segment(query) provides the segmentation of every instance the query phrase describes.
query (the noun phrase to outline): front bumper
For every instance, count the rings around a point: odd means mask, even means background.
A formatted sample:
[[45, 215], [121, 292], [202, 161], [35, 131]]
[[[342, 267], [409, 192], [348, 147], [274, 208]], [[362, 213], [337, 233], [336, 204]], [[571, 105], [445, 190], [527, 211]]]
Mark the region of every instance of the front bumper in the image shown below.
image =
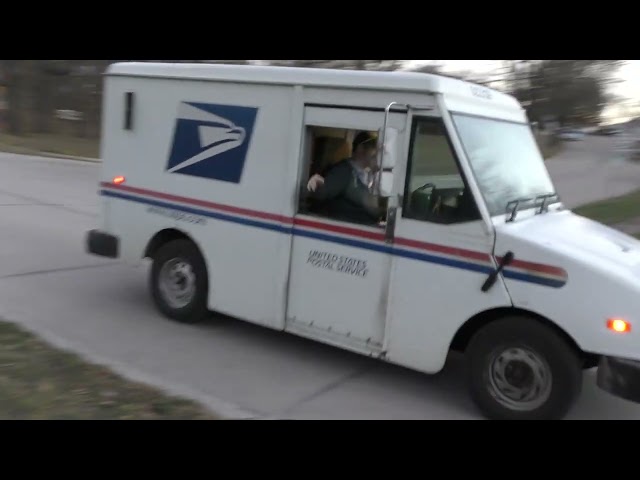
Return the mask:
[[597, 384], [599, 388], [617, 397], [636, 403], [640, 403], [640, 362], [621, 358], [609, 357], [602, 357], [599, 364], [597, 374]]
[[118, 237], [112, 235], [98, 230], [92, 230], [87, 232], [86, 241], [86, 248], [88, 253], [109, 258], [117, 258], [119, 254], [119, 241]]

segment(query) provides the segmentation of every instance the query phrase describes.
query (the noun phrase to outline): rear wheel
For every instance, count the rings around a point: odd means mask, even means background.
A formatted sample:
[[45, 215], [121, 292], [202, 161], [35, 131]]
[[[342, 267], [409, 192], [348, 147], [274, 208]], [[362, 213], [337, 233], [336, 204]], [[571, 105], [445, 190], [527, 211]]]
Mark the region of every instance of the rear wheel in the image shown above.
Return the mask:
[[152, 296], [156, 305], [161, 312], [169, 318], [182, 323], [195, 323], [204, 319], [208, 314], [207, 304], [208, 286], [208, 277], [204, 260], [195, 244], [188, 240], [181, 239], [171, 241], [160, 247], [153, 257], [150, 280]]
[[525, 317], [510, 317], [493, 322], [482, 329], [473, 337], [466, 352], [468, 379], [471, 396], [483, 414], [489, 419], [504, 420], [546, 420], [561, 419], [567, 414], [581, 391], [583, 374], [581, 360], [574, 348], [552, 329], [533, 319]]

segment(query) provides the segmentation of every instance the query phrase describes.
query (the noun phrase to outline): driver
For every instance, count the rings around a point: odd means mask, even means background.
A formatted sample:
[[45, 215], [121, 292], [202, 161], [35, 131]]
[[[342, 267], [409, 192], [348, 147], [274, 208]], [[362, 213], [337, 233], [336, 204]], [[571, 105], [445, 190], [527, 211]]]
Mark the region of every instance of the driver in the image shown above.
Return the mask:
[[311, 177], [307, 185], [310, 198], [318, 203], [320, 207], [330, 217], [355, 223], [378, 224], [382, 219], [384, 212], [380, 205], [377, 197], [371, 193], [370, 188], [374, 175], [378, 170], [377, 159], [377, 136], [367, 132], [360, 132], [355, 138], [352, 144], [352, 156], [337, 163], [329, 168], [324, 176], [316, 174]]

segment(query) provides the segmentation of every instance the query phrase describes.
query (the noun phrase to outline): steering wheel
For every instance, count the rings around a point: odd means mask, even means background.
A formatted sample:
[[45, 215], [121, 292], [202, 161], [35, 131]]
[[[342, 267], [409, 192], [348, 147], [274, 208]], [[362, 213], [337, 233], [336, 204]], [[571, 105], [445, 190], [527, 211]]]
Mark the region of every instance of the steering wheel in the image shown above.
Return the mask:
[[436, 186], [436, 185], [430, 182], [428, 182], [419, 187], [412, 191], [409, 197], [409, 210], [413, 210], [413, 203], [415, 194], [430, 188], [435, 190]]
[[412, 193], [413, 194], [414, 194], [420, 191], [424, 190], [428, 188], [434, 188], [436, 187], [434, 183], [428, 182], [414, 190]]

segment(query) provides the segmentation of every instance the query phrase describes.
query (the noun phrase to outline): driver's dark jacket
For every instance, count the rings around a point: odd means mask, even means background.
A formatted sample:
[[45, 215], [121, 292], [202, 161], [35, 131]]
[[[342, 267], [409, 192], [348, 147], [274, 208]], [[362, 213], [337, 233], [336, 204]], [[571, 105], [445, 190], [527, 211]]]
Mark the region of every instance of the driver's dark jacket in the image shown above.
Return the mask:
[[360, 179], [355, 168], [348, 158], [332, 166], [323, 175], [325, 184], [318, 186], [315, 192], [309, 192], [309, 198], [312, 202], [312, 210], [318, 213], [332, 217], [340, 220], [358, 223], [377, 223], [380, 219], [382, 214], [377, 197], [370, 192], [368, 188]]

